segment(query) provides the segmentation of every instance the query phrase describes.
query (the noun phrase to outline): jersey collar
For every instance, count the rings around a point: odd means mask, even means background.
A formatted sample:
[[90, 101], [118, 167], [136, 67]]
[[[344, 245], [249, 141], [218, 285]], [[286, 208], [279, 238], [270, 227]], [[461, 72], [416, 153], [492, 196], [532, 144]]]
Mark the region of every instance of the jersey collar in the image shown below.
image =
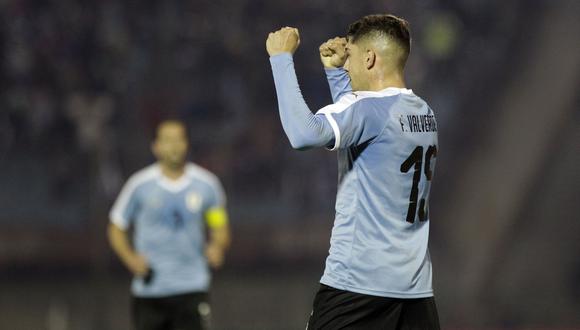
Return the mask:
[[186, 188], [191, 182], [191, 178], [188, 174], [187, 166], [184, 172], [181, 177], [175, 180], [170, 179], [165, 176], [161, 171], [160, 165], [157, 165], [158, 183], [162, 188], [173, 193], [179, 192]]
[[354, 95], [370, 97], [369, 96], [373, 97], [380, 96], [393, 96], [399, 94], [405, 94], [412, 95], [413, 93], [414, 92], [410, 89], [393, 87], [388, 87], [384, 89], [379, 91], [361, 91], [353, 92], [356, 94]]

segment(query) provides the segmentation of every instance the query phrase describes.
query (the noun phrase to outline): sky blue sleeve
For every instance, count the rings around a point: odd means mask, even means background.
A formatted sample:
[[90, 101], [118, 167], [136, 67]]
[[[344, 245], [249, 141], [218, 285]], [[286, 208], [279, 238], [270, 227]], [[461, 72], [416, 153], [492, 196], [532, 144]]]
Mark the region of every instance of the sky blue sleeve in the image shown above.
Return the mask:
[[121, 191], [111, 210], [109, 215], [110, 221], [120, 228], [124, 230], [128, 228], [135, 217], [138, 210], [139, 203], [137, 193], [137, 185], [134, 180], [129, 180], [125, 185]]
[[336, 103], [340, 98], [342, 96], [348, 93], [352, 92], [352, 89], [350, 77], [347, 72], [344, 68], [325, 68], [325, 72], [330, 89], [333, 101]]
[[216, 177], [212, 179], [211, 188], [212, 192], [211, 194], [212, 196], [209, 207], [213, 208], [214, 207], [225, 207], [226, 205], [226, 197], [225, 192], [221, 183], [217, 177]]
[[283, 128], [293, 148], [298, 149], [307, 149], [313, 147], [318, 147], [331, 145], [334, 140], [334, 134], [329, 122], [325, 119], [323, 115], [314, 115], [308, 107], [301, 93], [296, 76], [292, 55], [288, 53], [283, 53], [270, 58], [278, 102], [279, 112]]

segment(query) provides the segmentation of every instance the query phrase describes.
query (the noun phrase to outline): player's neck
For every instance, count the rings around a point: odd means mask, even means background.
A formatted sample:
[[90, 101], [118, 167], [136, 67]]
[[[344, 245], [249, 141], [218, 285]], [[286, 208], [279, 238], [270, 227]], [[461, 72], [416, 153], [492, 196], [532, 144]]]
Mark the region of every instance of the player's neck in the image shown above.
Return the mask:
[[180, 166], [171, 166], [167, 164], [159, 163], [162, 175], [171, 180], [177, 180], [181, 177], [182, 177], [185, 171], [185, 164], [184, 164]]
[[369, 83], [369, 91], [378, 91], [383, 90], [390, 87], [399, 88], [407, 88], [403, 77], [401, 73], [395, 72], [387, 74], [380, 74], [375, 77], [375, 79], [371, 79]]

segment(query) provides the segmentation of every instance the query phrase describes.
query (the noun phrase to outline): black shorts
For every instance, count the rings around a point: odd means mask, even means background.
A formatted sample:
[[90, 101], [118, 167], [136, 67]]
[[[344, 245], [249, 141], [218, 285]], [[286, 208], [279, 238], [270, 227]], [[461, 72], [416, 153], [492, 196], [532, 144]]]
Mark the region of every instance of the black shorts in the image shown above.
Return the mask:
[[136, 330], [205, 330], [209, 328], [210, 316], [211, 316], [207, 293], [190, 293], [158, 298], [149, 298], [133, 297], [132, 308], [133, 306], [133, 321]]
[[320, 290], [316, 294], [313, 305], [313, 310], [308, 323], [307, 330], [337, 330], [341, 329], [382, 330], [440, 330], [439, 319], [434, 298], [401, 299], [372, 296], [340, 290], [321, 284]]

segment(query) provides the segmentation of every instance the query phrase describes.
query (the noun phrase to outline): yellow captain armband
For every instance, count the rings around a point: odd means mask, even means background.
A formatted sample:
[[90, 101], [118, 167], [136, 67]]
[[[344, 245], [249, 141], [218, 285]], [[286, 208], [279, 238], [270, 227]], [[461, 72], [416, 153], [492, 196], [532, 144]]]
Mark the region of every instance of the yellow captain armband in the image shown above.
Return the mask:
[[219, 228], [223, 227], [228, 224], [228, 216], [226, 210], [222, 207], [216, 207], [209, 209], [205, 214], [206, 221], [209, 227], [212, 228]]

